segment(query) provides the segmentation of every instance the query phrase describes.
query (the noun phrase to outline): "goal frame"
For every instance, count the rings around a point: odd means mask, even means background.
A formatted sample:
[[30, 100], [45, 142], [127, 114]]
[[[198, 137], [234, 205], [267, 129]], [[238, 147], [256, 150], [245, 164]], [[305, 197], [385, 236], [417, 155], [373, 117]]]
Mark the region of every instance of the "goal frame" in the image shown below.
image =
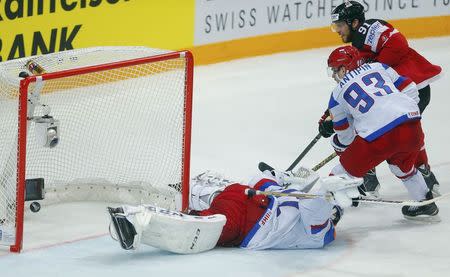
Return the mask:
[[194, 60], [191, 51], [178, 51], [140, 58], [72, 69], [55, 72], [46, 73], [42, 75], [31, 76], [21, 79], [19, 89], [18, 122], [17, 153], [16, 202], [16, 230], [15, 243], [10, 246], [10, 251], [18, 253], [22, 250], [23, 246], [24, 221], [25, 203], [26, 156], [28, 113], [28, 89], [30, 85], [37, 82], [74, 76], [120, 68], [148, 63], [160, 62], [166, 60], [182, 58], [186, 59], [184, 97], [184, 134], [182, 160], [182, 202], [181, 207], [183, 212], [187, 212], [189, 205], [189, 194], [190, 164], [192, 116], [193, 88], [193, 72]]

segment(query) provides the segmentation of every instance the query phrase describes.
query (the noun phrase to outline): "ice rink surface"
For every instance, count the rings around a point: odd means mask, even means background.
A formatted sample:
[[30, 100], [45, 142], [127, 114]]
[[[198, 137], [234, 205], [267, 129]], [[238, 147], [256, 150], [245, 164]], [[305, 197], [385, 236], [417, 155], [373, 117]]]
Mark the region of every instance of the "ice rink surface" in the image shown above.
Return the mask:
[[[317, 250], [255, 251], [219, 248], [209, 252], [190, 256], [172, 254], [145, 246], [136, 252], [126, 252], [106, 235], [108, 231], [108, 219], [104, 203], [69, 203], [46, 207], [36, 214], [26, 214], [24, 251], [21, 255], [11, 254], [4, 249], [0, 250], [0, 276], [14, 277], [63, 276], [181, 276], [317, 276], [450, 276], [450, 198], [438, 203], [442, 222], [435, 224], [416, 224], [402, 218], [400, 207], [365, 204], [359, 207], [346, 209], [344, 217], [337, 227], [337, 240], [326, 248]], [[286, 168], [317, 133], [317, 122], [326, 107], [330, 93], [335, 84], [326, 74], [326, 60], [332, 48], [278, 54], [239, 60], [195, 68], [195, 80], [191, 175], [210, 169], [222, 172], [239, 181], [255, 173], [259, 161], [265, 161], [280, 169]], [[422, 122], [426, 135], [427, 148], [432, 168], [441, 184], [441, 193], [450, 192], [450, 134], [448, 116], [450, 77], [450, 37], [412, 40], [411, 45], [432, 62], [443, 67], [444, 76], [432, 85], [431, 102], [424, 114]], [[406, 189], [390, 174], [386, 165], [382, 164], [377, 169], [382, 188], [381, 196], [388, 199], [407, 199]], [[313, 166], [333, 151], [327, 139], [321, 139], [301, 163], [306, 166]], [[327, 175], [335, 160], [320, 170], [320, 175]]]

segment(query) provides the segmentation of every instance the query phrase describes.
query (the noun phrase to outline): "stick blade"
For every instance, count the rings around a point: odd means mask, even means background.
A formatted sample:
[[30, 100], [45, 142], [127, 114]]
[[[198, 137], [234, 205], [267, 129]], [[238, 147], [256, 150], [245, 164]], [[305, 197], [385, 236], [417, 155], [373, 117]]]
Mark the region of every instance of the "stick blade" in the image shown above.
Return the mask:
[[264, 170], [268, 170], [270, 171], [275, 169], [271, 166], [264, 162], [260, 162], [258, 165], [258, 169], [262, 172], [266, 171]]

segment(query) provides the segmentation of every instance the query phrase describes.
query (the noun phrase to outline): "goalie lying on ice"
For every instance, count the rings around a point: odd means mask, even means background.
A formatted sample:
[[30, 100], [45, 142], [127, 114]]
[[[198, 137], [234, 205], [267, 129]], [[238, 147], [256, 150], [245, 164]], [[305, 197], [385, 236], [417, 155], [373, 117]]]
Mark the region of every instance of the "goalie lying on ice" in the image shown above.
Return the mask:
[[117, 208], [108, 208], [117, 239], [125, 250], [136, 249], [141, 243], [172, 252], [185, 254], [202, 252], [218, 246], [239, 247], [249, 249], [290, 249], [321, 248], [335, 240], [335, 227], [342, 214], [342, 207], [350, 206], [353, 198], [360, 196], [356, 187], [362, 183], [362, 179], [345, 176], [333, 176], [320, 179], [321, 187], [318, 195], [334, 195], [331, 201], [323, 197], [308, 199], [300, 199], [290, 196], [275, 197], [258, 194], [248, 195], [249, 189], [290, 193], [301, 193], [300, 189], [318, 181], [319, 177], [313, 172], [307, 179], [296, 177], [291, 173], [266, 170], [253, 178], [247, 185], [231, 182], [218, 175], [207, 173], [201, 174], [191, 180], [190, 215], [155, 207], [151, 205], [129, 206], [125, 205]]

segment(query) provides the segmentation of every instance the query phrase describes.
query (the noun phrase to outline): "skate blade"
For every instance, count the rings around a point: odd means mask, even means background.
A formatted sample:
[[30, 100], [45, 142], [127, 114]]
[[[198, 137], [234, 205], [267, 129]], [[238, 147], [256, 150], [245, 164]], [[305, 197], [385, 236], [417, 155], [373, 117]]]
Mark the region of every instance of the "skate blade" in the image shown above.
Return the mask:
[[366, 196], [369, 197], [377, 199], [380, 198], [380, 192], [379, 194], [378, 190], [375, 191], [365, 192]]
[[437, 223], [441, 222], [441, 218], [437, 215], [432, 216], [426, 215], [421, 215], [413, 217], [404, 215], [404, 218], [412, 222], [417, 223], [424, 223], [428, 224]]

